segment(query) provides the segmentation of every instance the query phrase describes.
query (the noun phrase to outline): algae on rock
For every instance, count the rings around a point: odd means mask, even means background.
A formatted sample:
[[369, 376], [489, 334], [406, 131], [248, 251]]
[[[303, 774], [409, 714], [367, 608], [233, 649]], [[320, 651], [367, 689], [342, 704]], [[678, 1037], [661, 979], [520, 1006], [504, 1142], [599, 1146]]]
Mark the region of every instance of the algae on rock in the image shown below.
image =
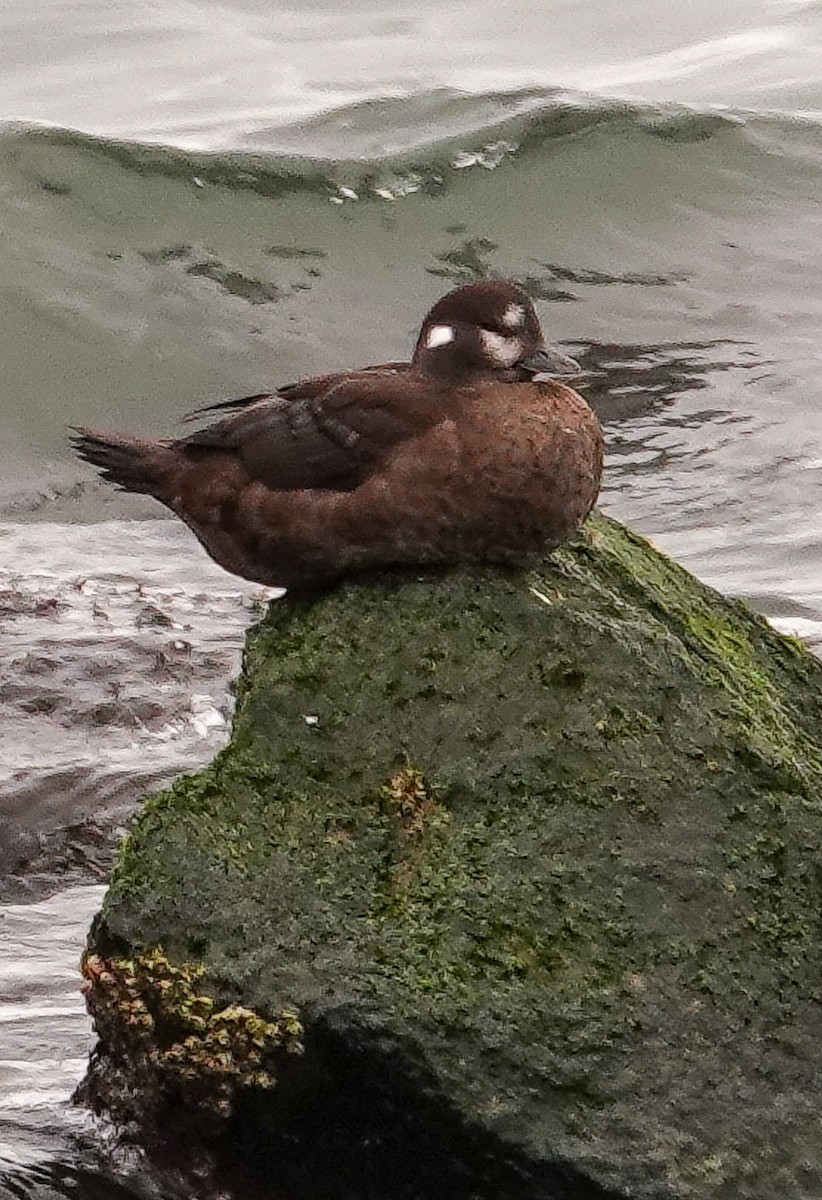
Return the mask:
[[[282, 1009], [300, 1014], [306, 1051], [273, 1088], [247, 1088], [231, 1134], [270, 1172], [281, 1169], [286, 1143], [333, 1173], [338, 1196], [438, 1195], [537, 1198], [605, 1195], [809, 1199], [822, 1193], [822, 1150], [815, 1084], [820, 1068], [820, 919], [822, 915], [822, 664], [740, 604], [725, 600], [620, 525], [596, 515], [578, 537], [532, 573], [474, 569], [438, 575], [388, 574], [345, 584], [312, 603], [278, 601], [248, 639], [231, 744], [210, 767], [147, 801], [126, 841], [90, 945], [93, 952], [131, 957], [161, 944], [174, 962], [199, 961], [213, 992], [274, 1022]], [[88, 1087], [103, 1094], [111, 1034], [105, 1032]]]
[[283, 1009], [274, 1021], [265, 1020], [252, 1010], [239, 1005], [218, 1006], [199, 986], [205, 969], [201, 964], [172, 964], [158, 946], [131, 959], [107, 958], [91, 953], [85, 955], [82, 966], [84, 978], [83, 990], [99, 1036], [106, 1048], [107, 1068], [87, 1097], [92, 1106], [125, 1123], [135, 1120], [134, 1097], [139, 1094], [140, 1121], [162, 1120], [164, 1097], [172, 1091], [183, 1105], [195, 1110], [201, 1121], [207, 1113], [217, 1118], [231, 1115], [238, 1094], [243, 1087], [270, 1088], [275, 1082], [268, 1065], [288, 1054], [302, 1054], [302, 1028], [295, 1013]]

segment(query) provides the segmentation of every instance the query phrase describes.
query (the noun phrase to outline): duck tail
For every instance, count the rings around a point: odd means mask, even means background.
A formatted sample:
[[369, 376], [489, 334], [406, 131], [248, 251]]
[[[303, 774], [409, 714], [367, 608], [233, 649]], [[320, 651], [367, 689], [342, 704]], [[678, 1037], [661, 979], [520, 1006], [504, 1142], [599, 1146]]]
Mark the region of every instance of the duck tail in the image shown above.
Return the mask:
[[71, 445], [78, 456], [96, 468], [102, 477], [120, 489], [128, 492], [149, 494], [162, 501], [165, 497], [169, 474], [174, 462], [173, 452], [168, 445], [157, 441], [151, 442], [83, 427], [72, 427]]

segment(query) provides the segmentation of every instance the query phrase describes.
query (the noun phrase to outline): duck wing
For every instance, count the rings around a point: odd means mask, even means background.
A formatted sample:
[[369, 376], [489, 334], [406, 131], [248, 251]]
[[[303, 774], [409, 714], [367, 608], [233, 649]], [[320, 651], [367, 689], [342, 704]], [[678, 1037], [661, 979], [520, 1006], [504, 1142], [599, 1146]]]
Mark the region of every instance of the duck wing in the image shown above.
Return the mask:
[[249, 476], [273, 490], [320, 489], [342, 491], [353, 490], [378, 467], [399, 444], [423, 433], [450, 415], [449, 393], [429, 387], [418, 387], [411, 373], [367, 370], [343, 376], [322, 394], [293, 399], [279, 394], [251, 398], [237, 410], [172, 444], [174, 448], [194, 456], [221, 452], [238, 456]]
[[[186, 423], [211, 413], [240, 411], [262, 400], [278, 396], [289, 400], [312, 399], [322, 395], [338, 384], [351, 376], [352, 372], [343, 372], [314, 377], [279, 387], [275, 392], [264, 392], [244, 397], [232, 398], [197, 408], [185, 414], [182, 419]], [[406, 362], [392, 362], [363, 368], [353, 374], [359, 375], [388, 374], [396, 374], [406, 370], [410, 364]]]

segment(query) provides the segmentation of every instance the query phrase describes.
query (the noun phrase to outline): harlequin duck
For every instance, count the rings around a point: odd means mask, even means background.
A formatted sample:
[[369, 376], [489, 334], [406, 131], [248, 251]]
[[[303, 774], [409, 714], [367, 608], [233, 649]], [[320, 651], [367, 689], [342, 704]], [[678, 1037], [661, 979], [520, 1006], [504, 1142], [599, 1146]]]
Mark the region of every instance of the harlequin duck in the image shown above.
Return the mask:
[[511, 281], [488, 280], [459, 287], [438, 301], [425, 318], [410, 363], [393, 363], [309, 379], [279, 390], [211, 406], [194, 414], [220, 413], [205, 427], [175, 440], [149, 441], [77, 427], [73, 442], [77, 454], [123, 490], [153, 495], [189, 525], [211, 557], [229, 571], [261, 584], [310, 589], [370, 568], [484, 562], [520, 564], [552, 548], [579, 528], [596, 500], [602, 471], [603, 439], [597, 419], [579, 394], [554, 379], [534, 379], [534, 373], [576, 374], [577, 364], [546, 345], [530, 298]]

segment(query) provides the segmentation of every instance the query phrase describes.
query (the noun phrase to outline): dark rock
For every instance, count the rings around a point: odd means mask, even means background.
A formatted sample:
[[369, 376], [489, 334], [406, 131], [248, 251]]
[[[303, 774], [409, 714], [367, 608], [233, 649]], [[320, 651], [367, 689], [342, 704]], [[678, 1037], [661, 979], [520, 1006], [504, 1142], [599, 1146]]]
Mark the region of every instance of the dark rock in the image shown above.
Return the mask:
[[[262, 1196], [405, 1197], [539, 1200], [609, 1196], [808, 1200], [822, 1195], [822, 1141], [819, 1124], [822, 885], [822, 665], [745, 608], [718, 596], [622, 527], [598, 516], [538, 572], [386, 576], [342, 586], [310, 604], [281, 600], [249, 635], [231, 745], [209, 768], [147, 801], [123, 849], [86, 961], [89, 1001], [104, 1035], [83, 1093], [156, 1149], [211, 1138], [219, 1168], [251, 1170]], [[182, 1001], [173, 1020], [156, 976], [160, 953], [207, 995]], [[217, 1026], [191, 1026], [191, 1013], [209, 1012], [227, 1025], [224, 1062], [203, 1065]], [[254, 1014], [269, 1030], [250, 1067], [242, 1046]], [[121, 981], [112, 993], [94, 982], [101, 969]], [[150, 1017], [138, 1037], [128, 1014]]]

